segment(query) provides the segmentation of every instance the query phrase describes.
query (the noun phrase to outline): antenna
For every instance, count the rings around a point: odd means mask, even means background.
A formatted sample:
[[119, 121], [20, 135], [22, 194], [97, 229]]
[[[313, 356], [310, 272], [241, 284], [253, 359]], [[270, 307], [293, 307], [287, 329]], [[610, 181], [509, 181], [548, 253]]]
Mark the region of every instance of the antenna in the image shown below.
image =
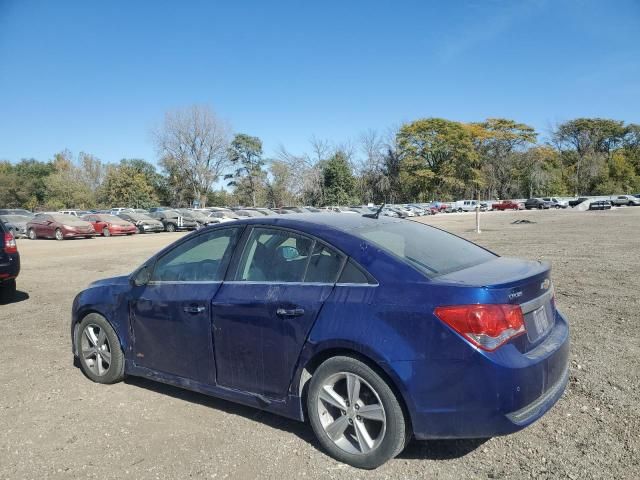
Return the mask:
[[386, 204], [384, 202], [375, 213], [364, 214], [361, 216], [368, 218], [378, 219], [381, 212]]

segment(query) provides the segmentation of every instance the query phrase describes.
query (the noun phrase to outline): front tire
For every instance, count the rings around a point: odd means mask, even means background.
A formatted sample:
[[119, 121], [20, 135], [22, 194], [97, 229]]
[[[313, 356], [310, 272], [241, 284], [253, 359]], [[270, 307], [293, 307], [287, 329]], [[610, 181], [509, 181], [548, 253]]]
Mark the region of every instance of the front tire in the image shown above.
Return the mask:
[[33, 228], [30, 228], [27, 233], [28, 238], [31, 240], [36, 240], [37, 238], [37, 236]]
[[403, 450], [411, 434], [401, 406], [394, 392], [382, 377], [367, 365], [351, 357], [340, 356], [331, 358], [320, 365], [311, 378], [307, 400], [307, 409], [311, 425], [320, 443], [331, 456], [340, 461], [358, 468], [375, 469], [397, 455]]
[[78, 356], [81, 369], [88, 378], [97, 383], [110, 384], [121, 381], [124, 377], [124, 357], [117, 334], [106, 319], [97, 313], [90, 313], [80, 322], [75, 339], [75, 349]]
[[111, 233], [109, 229], [104, 227], [102, 233], [104, 237], [110, 237], [111, 235]]
[[64, 240], [64, 236], [61, 230], [59, 228], [55, 230], [55, 239], [58, 241], [60, 241]]
[[171, 223], [168, 223], [165, 228], [167, 232], [174, 232], [176, 231], [176, 227], [175, 224]]

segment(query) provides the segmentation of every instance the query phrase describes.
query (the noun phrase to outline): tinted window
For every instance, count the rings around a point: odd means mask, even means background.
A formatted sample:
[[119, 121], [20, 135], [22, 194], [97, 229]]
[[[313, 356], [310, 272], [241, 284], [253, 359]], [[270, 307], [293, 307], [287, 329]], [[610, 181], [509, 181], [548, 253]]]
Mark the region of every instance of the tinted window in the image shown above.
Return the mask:
[[316, 242], [313, 249], [313, 252], [309, 260], [304, 279], [305, 282], [328, 283], [335, 283], [344, 257], [332, 249], [319, 242]]
[[265, 228], [254, 228], [248, 240], [241, 259], [236, 278], [242, 281], [335, 283], [343, 261], [343, 256], [331, 248], [319, 242], [305, 236], [289, 231]]
[[230, 229], [217, 230], [196, 236], [178, 246], [159, 259], [156, 263], [152, 277], [152, 281], [179, 281], [183, 282], [206, 281], [222, 281], [223, 277], [235, 243], [238, 230], [237, 228], [228, 228]]
[[288, 231], [262, 228], [253, 228], [244, 250], [238, 271], [237, 280], [248, 281], [293, 282], [299, 282], [303, 280], [308, 257], [314, 242], [309, 238]]
[[381, 223], [369, 228], [356, 232], [366, 240], [378, 246], [402, 259], [427, 276], [432, 277], [463, 269], [493, 259], [495, 255], [463, 239], [433, 227], [411, 221], [392, 223]]
[[345, 266], [339, 279], [337, 283], [362, 284], [369, 284], [368, 278], [364, 272], [359, 268], [350, 260], [349, 260]]

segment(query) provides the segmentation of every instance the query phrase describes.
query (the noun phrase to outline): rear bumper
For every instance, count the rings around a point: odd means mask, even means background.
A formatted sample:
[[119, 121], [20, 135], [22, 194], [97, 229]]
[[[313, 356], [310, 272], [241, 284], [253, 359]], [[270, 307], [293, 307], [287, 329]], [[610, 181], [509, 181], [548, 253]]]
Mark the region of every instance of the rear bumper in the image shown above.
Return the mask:
[[16, 278], [20, 272], [20, 258], [19, 254], [9, 254], [2, 260], [0, 260], [0, 283]]
[[410, 411], [414, 434], [419, 439], [448, 438], [481, 438], [509, 434], [522, 429], [539, 419], [560, 399], [568, 382], [569, 370], [569, 329], [565, 318], [558, 311], [555, 326], [543, 342], [528, 352], [522, 354], [513, 344], [508, 344], [491, 353], [474, 350], [468, 358], [415, 362], [398, 362], [404, 365], [390, 364], [404, 378], [405, 396]]

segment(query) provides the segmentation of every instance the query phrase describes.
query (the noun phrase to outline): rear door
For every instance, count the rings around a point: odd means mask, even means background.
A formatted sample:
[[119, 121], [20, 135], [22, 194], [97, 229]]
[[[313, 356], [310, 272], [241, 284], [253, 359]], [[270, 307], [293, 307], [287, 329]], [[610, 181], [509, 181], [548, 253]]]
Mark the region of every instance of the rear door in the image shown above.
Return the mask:
[[276, 399], [285, 397], [301, 350], [323, 304], [332, 291], [345, 258], [335, 250], [320, 241], [293, 231], [270, 227], [254, 227], [245, 234], [247, 239], [242, 252], [235, 261], [230, 271], [232, 278], [223, 283], [214, 300], [213, 315], [217, 381], [219, 385]]
[[207, 384], [213, 384], [215, 380], [215, 367], [213, 354], [211, 320], [211, 301], [220, 287], [240, 231], [237, 227], [210, 230], [189, 238], [162, 255], [155, 263], [150, 280], [146, 285], [134, 287], [130, 304], [130, 321], [134, 336], [134, 361], [137, 366]]

